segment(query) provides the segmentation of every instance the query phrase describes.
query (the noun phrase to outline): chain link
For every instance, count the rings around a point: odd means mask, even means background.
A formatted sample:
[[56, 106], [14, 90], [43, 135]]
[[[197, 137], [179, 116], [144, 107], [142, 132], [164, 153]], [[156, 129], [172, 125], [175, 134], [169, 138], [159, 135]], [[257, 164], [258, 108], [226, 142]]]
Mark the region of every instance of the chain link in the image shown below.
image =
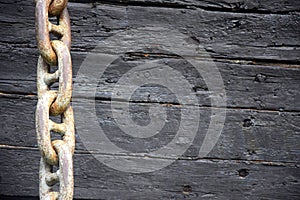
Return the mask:
[[[70, 21], [67, 6], [67, 0], [35, 0], [36, 6], [35, 12], [36, 22], [36, 32], [37, 44], [40, 54], [37, 66], [37, 79], [38, 101], [36, 111], [36, 128], [38, 144], [41, 153], [40, 170], [39, 174], [40, 182], [40, 199], [51, 199], [68, 200], [73, 198], [73, 190], [74, 186], [73, 173], [73, 157], [75, 145], [75, 135], [73, 111], [70, 103], [72, 92], [72, 65], [70, 53], [71, 40]], [[61, 135], [62, 139], [51, 141], [51, 133], [56, 133]], [[58, 18], [58, 24], [54, 24], [49, 21], [48, 16]], [[59, 84], [58, 90], [51, 90], [51, 85], [56, 82], [60, 83]], [[60, 123], [57, 123], [50, 119], [50, 116], [60, 117]], [[50, 67], [58, 64], [58, 68], [54, 73], [50, 73]], [[55, 192], [52, 187], [59, 182], [59, 191]], [[59, 39], [50, 41], [50, 32]], [[54, 172], [55, 165], [58, 169]]]

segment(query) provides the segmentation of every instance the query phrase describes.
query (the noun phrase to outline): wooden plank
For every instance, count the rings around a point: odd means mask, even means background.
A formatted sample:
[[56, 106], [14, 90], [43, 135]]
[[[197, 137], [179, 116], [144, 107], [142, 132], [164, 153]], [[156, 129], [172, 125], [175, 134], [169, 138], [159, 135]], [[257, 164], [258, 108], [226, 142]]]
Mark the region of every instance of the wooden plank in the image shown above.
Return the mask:
[[[300, 135], [300, 130], [298, 125], [300, 122], [300, 117], [299, 112], [278, 112], [251, 110], [227, 109], [226, 121], [221, 135], [215, 147], [207, 156], [211, 158], [255, 160], [289, 162], [296, 162], [299, 160], [300, 150], [298, 143]], [[34, 120], [34, 110], [36, 103], [36, 98], [20, 96], [0, 98], [0, 113], [1, 125], [0, 140], [2, 145], [37, 147]], [[129, 136], [120, 130], [112, 115], [110, 107], [110, 102], [104, 101], [96, 101], [96, 115], [101, 126], [111, 141], [120, 147], [131, 152], [150, 152], [156, 150], [164, 145], [168, 144], [177, 132], [178, 125], [182, 119], [178, 115], [179, 109], [175, 106], [161, 104], [160, 109], [169, 109], [169, 121], [166, 128], [162, 129], [160, 133], [152, 137], [145, 139], [140, 139]], [[198, 154], [210, 121], [210, 108], [200, 108], [200, 119], [198, 132], [191, 146], [182, 157], [192, 159], [198, 158]], [[149, 107], [154, 105], [149, 103], [140, 103], [131, 105], [131, 113], [135, 122], [141, 124], [146, 123], [149, 119], [147, 114]], [[82, 134], [82, 124], [77, 120], [76, 127], [77, 131], [76, 136], [76, 150], [81, 151], [87, 151], [79, 136]], [[81, 109], [86, 109], [85, 105], [75, 107], [75, 117], [80, 117]], [[190, 122], [199, 120], [196, 116], [190, 116]], [[87, 124], [90, 120], [84, 116]], [[122, 109], [116, 111], [121, 113]]]
[[89, 3], [93, 3], [98, 2], [102, 4], [109, 3], [115, 4], [136, 5], [145, 6], [164, 7], [185, 8], [190, 6], [198, 7], [203, 9], [221, 11], [226, 12], [242, 12], [265, 13], [284, 13], [296, 11], [299, 11], [300, 7], [299, 1], [289, 0], [284, 1], [280, 0], [260, 0], [256, 1], [248, 0], [208, 0], [204, 1], [194, 0], [121, 0], [123, 1], [117, 0], [104, 0], [99, 1], [95, 0], [71, 0], [71, 2]]
[[[190, 160], [179, 160], [165, 168], [151, 173], [139, 174], [125, 173], [111, 169], [101, 163], [89, 154], [74, 154], [75, 178], [75, 193], [74, 198], [83, 199], [185, 199], [239, 199], [243, 198], [256, 199], [298, 199], [300, 194], [299, 191], [299, 168], [292, 165], [282, 165], [274, 166], [261, 163], [252, 163], [240, 161], [206, 160], [188, 161]], [[1, 178], [0, 187], [0, 195], [9, 195], [38, 197], [38, 179], [39, 151], [31, 149], [2, 149], [0, 150], [1, 166], [0, 174]], [[119, 159], [116, 157], [108, 156], [109, 159]]]
[[[215, 63], [219, 70], [223, 80], [226, 91], [227, 101], [227, 106], [231, 108], [252, 108], [266, 110], [276, 110], [299, 111], [300, 107], [300, 96], [298, 88], [300, 81], [300, 65], [284, 65], [270, 64], [264, 65], [257, 63], [247, 63], [243, 62], [237, 63], [231, 62], [227, 60], [215, 60]], [[122, 88], [124, 92], [129, 89], [117, 82], [119, 77], [125, 73], [123, 66], [135, 66], [143, 63], [147, 61], [156, 62], [159, 64], [169, 63], [168, 65], [182, 73], [192, 86], [190, 94], [198, 96], [199, 104], [205, 106], [211, 106], [210, 99], [206, 84], [202, 77], [197, 76], [189, 64], [178, 58], [158, 58], [155, 53], [146, 58], [141, 54], [135, 55], [128, 55], [112, 65], [106, 70], [108, 75], [99, 77], [99, 85], [97, 90], [96, 97], [100, 99], [110, 99], [113, 87]], [[23, 53], [16, 53], [10, 58], [11, 53], [9, 49], [4, 53], [0, 55], [0, 66], [1, 70], [0, 79], [0, 91], [4, 93], [31, 94], [36, 94], [36, 64], [37, 60], [36, 56], [30, 56], [37, 54], [37, 50], [29, 48], [15, 48], [14, 50]], [[171, 92], [164, 89], [156, 85], [150, 86], [143, 86], [132, 99], [136, 101], [153, 102], [167, 102], [174, 103], [174, 98]], [[87, 54], [84, 52], [72, 52], [73, 62], [73, 71], [75, 84], [77, 84], [75, 77], [83, 61]], [[181, 85], [180, 79], [174, 79], [174, 85]], [[150, 98], [146, 97], [148, 93], [152, 96]], [[203, 65], [208, 64], [203, 59]]]
[[[281, 15], [271, 14], [235, 13], [212, 11], [205, 11], [201, 9], [178, 9], [154, 7], [97, 5], [96, 7], [89, 4], [70, 3], [69, 7], [72, 19], [73, 50], [85, 51], [92, 48], [100, 41], [120, 31], [130, 28], [132, 29], [140, 27], [156, 27], [165, 26], [176, 29], [183, 33], [188, 35], [201, 45], [215, 58], [256, 60], [295, 63], [299, 63], [299, 48], [300, 40], [298, 36], [300, 32], [298, 21], [299, 21], [299, 12]], [[0, 3], [1, 13], [0, 24], [2, 28], [0, 31], [1, 37], [0, 42], [5, 45], [11, 48], [22, 47], [35, 47], [34, 20], [34, 9], [33, 2], [25, 1], [17, 2], [10, 1]]]

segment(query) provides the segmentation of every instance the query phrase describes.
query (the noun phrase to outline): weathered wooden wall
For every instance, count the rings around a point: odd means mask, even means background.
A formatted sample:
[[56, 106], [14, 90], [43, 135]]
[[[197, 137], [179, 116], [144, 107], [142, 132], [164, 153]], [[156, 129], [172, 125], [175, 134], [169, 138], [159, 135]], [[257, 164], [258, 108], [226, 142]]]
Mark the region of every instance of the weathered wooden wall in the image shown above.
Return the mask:
[[[215, 148], [204, 159], [198, 156], [200, 138], [196, 138], [194, 143], [180, 159], [171, 165], [161, 170], [144, 174], [133, 174], [120, 172], [109, 168], [96, 160], [85, 148], [78, 137], [74, 159], [75, 169], [75, 199], [257, 199], [300, 199], [299, 169], [300, 143], [300, 26], [300, 1], [290, 0], [209, 0], [205, 1], [189, 0], [105, 0], [96, 2], [87, 0], [73, 0], [68, 5], [71, 17], [72, 31], [72, 55], [75, 75], [87, 53], [99, 42], [125, 29], [149, 26], [159, 26], [163, 25], [177, 29], [202, 45], [209, 52], [220, 71], [226, 88], [227, 98], [227, 116], [223, 132]], [[0, 199], [38, 199], [38, 169], [40, 155], [37, 148], [34, 124], [34, 111], [37, 100], [36, 95], [36, 66], [38, 55], [35, 39], [34, 18], [34, 1], [0, 0], [0, 125]], [[171, 105], [177, 103], [172, 100], [172, 95], [158, 87], [143, 87], [134, 104], [133, 112], [137, 113], [147, 110], [149, 104], [167, 102]], [[104, 87], [96, 93], [96, 107], [100, 122], [109, 126], [114, 126], [108, 109], [109, 97]], [[144, 51], [126, 55], [116, 68], [121, 70], [122, 62], [135, 64], [147, 59], [175, 62], [180, 58], [154, 53], [145, 58]], [[155, 148], [140, 141], [139, 146], [135, 149], [126, 137], [119, 140], [119, 133], [112, 130], [110, 138], [113, 142], [119, 142], [121, 147], [131, 150], [147, 149]], [[196, 81], [192, 73], [186, 75], [197, 84], [194, 89], [195, 94], [207, 90], [204, 84]], [[204, 97], [200, 102], [200, 109], [204, 116], [210, 112], [210, 103]], [[209, 118], [204, 117], [200, 124], [202, 129], [206, 130]], [[110, 80], [99, 80], [104, 84], [115, 84], [113, 74]], [[145, 91], [152, 95], [151, 99], [144, 100]], [[115, 160], [117, 155], [102, 155]], [[146, 120], [142, 115], [137, 115], [140, 121]], [[178, 124], [178, 119], [174, 118], [173, 124]]]

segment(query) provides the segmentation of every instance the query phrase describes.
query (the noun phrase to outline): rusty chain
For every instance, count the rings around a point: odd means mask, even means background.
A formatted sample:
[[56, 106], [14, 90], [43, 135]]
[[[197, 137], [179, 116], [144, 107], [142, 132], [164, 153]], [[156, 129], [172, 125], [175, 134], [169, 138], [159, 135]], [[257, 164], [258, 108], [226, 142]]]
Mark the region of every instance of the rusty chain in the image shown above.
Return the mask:
[[[73, 173], [73, 158], [75, 143], [75, 136], [73, 111], [70, 104], [72, 92], [72, 65], [70, 53], [71, 40], [70, 21], [67, 6], [67, 0], [35, 0], [36, 34], [37, 44], [40, 54], [37, 66], [37, 79], [38, 101], [36, 111], [36, 128], [38, 144], [41, 154], [40, 169], [39, 173], [40, 183], [39, 189], [40, 199], [51, 199], [68, 200], [73, 198], [73, 190], [74, 186]], [[51, 141], [51, 134], [58, 133], [62, 138]], [[51, 87], [55, 82], [59, 82], [58, 90], [52, 90]], [[50, 22], [49, 17], [57, 17], [57, 25]], [[52, 187], [59, 182], [59, 191], [55, 192]], [[58, 65], [58, 69], [53, 73], [51, 73], [51, 67]], [[50, 34], [52, 34], [59, 39], [51, 41]], [[50, 117], [59, 118], [59, 123], [53, 121]], [[57, 169], [54, 173], [55, 167]]]

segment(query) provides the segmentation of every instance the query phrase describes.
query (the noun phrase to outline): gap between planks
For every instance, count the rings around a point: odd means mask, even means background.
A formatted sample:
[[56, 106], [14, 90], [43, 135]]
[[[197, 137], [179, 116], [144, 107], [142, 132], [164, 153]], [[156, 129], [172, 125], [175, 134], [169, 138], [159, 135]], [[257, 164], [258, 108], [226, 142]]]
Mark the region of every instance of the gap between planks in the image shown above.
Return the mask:
[[[282, 110], [284, 111], [273, 109], [260, 109], [252, 107], [233, 107], [229, 106], [225, 107], [217, 107], [205, 105], [185, 105], [188, 106], [197, 106], [200, 108], [208, 108], [219, 109], [234, 110], [238, 110], [253, 111], [258, 112], [283, 113], [299, 113], [300, 111], [298, 110]], [[6, 93], [2, 91], [0, 91], [0, 98], [22, 99], [24, 99], [22, 98], [33, 100], [37, 100], [37, 94], [17, 93]], [[168, 107], [171, 106], [175, 107], [178, 106], [180, 107], [181, 105], [177, 103], [169, 102], [157, 102], [137, 101], [130, 101], [130, 103], [143, 104], [147, 105], [148, 104], [159, 104], [159, 105]], [[107, 102], [111, 102], [111, 98], [103, 98], [95, 97], [95, 100], [100, 101], [107, 103]], [[127, 102], [126, 100], [118, 99], [113, 101], [115, 102], [120, 102], [118, 103]], [[89, 99], [92, 97], [86, 97], [78, 96], [76, 98], [85, 99]]]
[[[75, 148], [75, 154], [73, 155], [80, 155], [95, 154], [110, 157], [120, 157], [127, 158], [138, 157], [148, 159], [175, 160], [173, 159], [180, 160], [191, 161], [195, 161], [203, 163], [225, 163], [234, 164], [238, 163], [253, 164], [259, 165], [276, 166], [293, 167], [298, 168], [300, 167], [297, 162], [275, 161], [255, 160], [237, 159], [208, 157], [201, 157], [203, 158], [195, 157], [170, 157], [154, 156], [148, 155], [146, 152], [144, 155], [131, 153], [129, 154], [126, 153], [122, 154], [113, 154], [103, 153], [95, 151], [90, 151], [76, 150]], [[0, 149], [13, 150], [23, 150], [38, 151], [40, 150], [36, 147], [22, 146], [8, 145], [4, 144], [0, 144]]]

